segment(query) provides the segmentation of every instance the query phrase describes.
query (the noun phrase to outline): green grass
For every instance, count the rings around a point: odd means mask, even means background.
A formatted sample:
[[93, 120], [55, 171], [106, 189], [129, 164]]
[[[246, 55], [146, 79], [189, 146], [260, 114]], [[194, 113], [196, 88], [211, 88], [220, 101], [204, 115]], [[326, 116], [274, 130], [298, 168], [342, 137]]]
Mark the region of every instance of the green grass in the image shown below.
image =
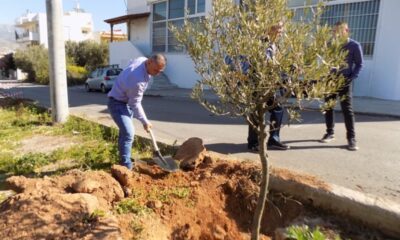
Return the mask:
[[141, 204], [140, 203], [137, 199], [129, 198], [128, 198], [118, 202], [118, 204], [114, 207], [115, 211], [119, 214], [123, 214], [132, 213], [138, 215], [143, 215], [151, 212], [153, 211], [149, 208]]
[[[318, 227], [314, 229], [310, 229], [308, 226], [304, 225], [302, 226], [290, 226], [288, 229], [288, 235], [289, 239], [304, 240], [324, 240], [328, 239], [325, 235]], [[340, 236], [335, 236], [334, 240], [341, 240]]]
[[[117, 129], [107, 127], [79, 118], [71, 116], [65, 124], [57, 125], [52, 125], [50, 116], [47, 111], [30, 104], [26, 104], [20, 101], [14, 100], [9, 100], [8, 104], [4, 107], [4, 99], [1, 99], [0, 116], [0, 173], [12, 175], [41, 175], [40, 169], [49, 164], [57, 164], [58, 161], [65, 160], [73, 162], [75, 168], [90, 169], [109, 169], [110, 166], [118, 162], [118, 151], [117, 145], [118, 133]], [[18, 149], [22, 140], [37, 135], [62, 136], [76, 143], [69, 148], [59, 149], [44, 154], [40, 153], [33, 153], [23, 154], [19, 153]], [[135, 138], [135, 142], [132, 153], [142, 158], [149, 158], [153, 155], [148, 143], [139, 138]], [[68, 169], [60, 169], [61, 172]]]
[[4, 193], [0, 193], [0, 204], [7, 199], [7, 197]]

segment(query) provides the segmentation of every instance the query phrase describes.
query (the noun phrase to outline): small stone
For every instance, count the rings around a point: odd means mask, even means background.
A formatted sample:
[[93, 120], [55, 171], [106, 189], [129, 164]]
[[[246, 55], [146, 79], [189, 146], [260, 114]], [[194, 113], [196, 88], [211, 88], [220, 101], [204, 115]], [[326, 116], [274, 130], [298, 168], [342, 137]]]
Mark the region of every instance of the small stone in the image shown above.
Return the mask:
[[227, 234], [223, 227], [222, 227], [218, 225], [217, 225], [214, 230], [213, 233], [214, 239], [219, 240], [223, 240]]
[[207, 171], [206, 171], [202, 173], [201, 178], [202, 179], [207, 179], [212, 177], [212, 176], [211, 172]]
[[190, 181], [190, 186], [193, 187], [197, 187], [201, 184], [197, 181], [192, 181], [191, 183]]
[[92, 193], [97, 189], [99, 189], [101, 185], [100, 184], [99, 182], [88, 179], [86, 179], [82, 181], [79, 181], [73, 184], [72, 187], [77, 193]]
[[152, 209], [158, 209], [162, 208], [163, 205], [161, 201], [157, 200], [152, 200], [154, 201], [149, 201], [147, 204], [148, 207]]
[[287, 234], [287, 232], [285, 228], [280, 228], [276, 229], [274, 234], [275, 236], [274, 240], [275, 239], [278, 240], [286, 240], [290, 239]]

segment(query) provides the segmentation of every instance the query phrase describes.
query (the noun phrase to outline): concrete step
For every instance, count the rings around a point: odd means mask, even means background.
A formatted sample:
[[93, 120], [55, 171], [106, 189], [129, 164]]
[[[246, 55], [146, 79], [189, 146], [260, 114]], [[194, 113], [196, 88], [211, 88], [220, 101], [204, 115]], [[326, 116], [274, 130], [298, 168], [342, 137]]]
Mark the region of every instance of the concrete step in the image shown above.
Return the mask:
[[177, 85], [170, 82], [168, 76], [163, 73], [162, 73], [157, 76], [153, 77], [152, 81], [150, 82], [149, 89], [153, 90], [172, 89], [177, 88]]

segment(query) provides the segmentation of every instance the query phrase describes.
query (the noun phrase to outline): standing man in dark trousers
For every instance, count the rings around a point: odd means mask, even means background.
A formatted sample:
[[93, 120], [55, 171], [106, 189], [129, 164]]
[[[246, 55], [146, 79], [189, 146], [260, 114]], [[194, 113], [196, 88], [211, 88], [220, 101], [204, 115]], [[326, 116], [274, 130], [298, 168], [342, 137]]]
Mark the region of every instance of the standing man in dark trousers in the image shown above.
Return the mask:
[[[288, 150], [290, 147], [280, 141], [280, 129], [282, 124], [284, 109], [279, 103], [274, 108], [270, 110], [270, 125], [269, 138], [267, 142], [267, 149], [284, 150]], [[268, 33], [269, 37], [265, 42], [270, 45], [267, 46], [266, 54], [267, 60], [273, 60], [278, 50], [275, 42], [279, 40], [283, 32], [283, 22], [281, 21], [270, 29]], [[248, 140], [248, 149], [252, 151], [258, 152], [258, 135], [255, 129], [250, 125], [249, 126], [247, 142]], [[270, 107], [274, 104], [274, 99], [270, 99], [267, 103]], [[281, 90], [280, 92], [276, 94], [280, 94]]]
[[147, 88], [151, 76], [157, 75], [164, 70], [166, 63], [166, 58], [160, 54], [156, 54], [150, 58], [140, 57], [136, 59], [125, 69], [120, 73], [108, 95], [108, 109], [114, 121], [117, 125], [119, 129], [118, 148], [119, 152], [120, 164], [131, 170], [134, 166], [131, 160], [131, 150], [135, 132], [132, 117], [136, 118], [142, 123], [145, 130], [149, 131], [153, 125], [148, 120], [144, 111], [141, 103], [144, 93]]
[[[346, 40], [342, 49], [343, 51], [347, 51], [346, 61], [348, 65], [347, 68], [341, 69], [339, 70], [338, 74], [342, 74], [345, 78], [345, 85], [335, 94], [329, 96], [324, 100], [327, 102], [335, 99], [339, 96], [342, 111], [344, 116], [344, 120], [347, 133], [348, 147], [347, 145], [348, 150], [355, 151], [359, 149], [356, 142], [354, 124], [355, 123], [354, 114], [352, 106], [352, 82], [358, 77], [363, 65], [363, 55], [360, 43], [350, 38], [349, 37], [349, 28], [347, 22], [338, 22], [335, 24], [334, 31], [335, 36]], [[330, 109], [325, 112], [326, 129], [326, 133], [320, 141], [326, 143], [334, 140], [334, 113], [333, 109]]]

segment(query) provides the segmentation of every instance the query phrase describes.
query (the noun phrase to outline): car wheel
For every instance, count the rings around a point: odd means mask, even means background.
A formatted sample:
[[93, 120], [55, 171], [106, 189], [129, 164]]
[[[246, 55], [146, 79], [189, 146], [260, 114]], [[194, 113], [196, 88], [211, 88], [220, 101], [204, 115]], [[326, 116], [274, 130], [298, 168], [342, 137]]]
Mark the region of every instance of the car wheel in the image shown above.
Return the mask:
[[85, 84], [85, 89], [87, 92], [91, 92], [92, 90], [89, 86], [89, 84]]
[[101, 87], [101, 92], [103, 93], [107, 93], [107, 89], [106, 89], [105, 85], [102, 84]]

